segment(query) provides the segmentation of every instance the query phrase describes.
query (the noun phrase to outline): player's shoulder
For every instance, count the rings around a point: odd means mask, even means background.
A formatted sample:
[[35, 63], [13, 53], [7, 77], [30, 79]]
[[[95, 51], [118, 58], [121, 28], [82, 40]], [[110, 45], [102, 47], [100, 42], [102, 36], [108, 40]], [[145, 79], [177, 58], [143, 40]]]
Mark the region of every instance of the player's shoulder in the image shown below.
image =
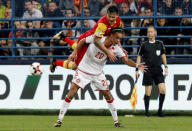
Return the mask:
[[156, 40], [156, 43], [162, 46], [164, 46], [164, 45], [163, 41], [159, 40]]
[[100, 18], [98, 22], [99, 23], [106, 23], [107, 21], [107, 16], [104, 16]]
[[163, 44], [163, 41], [159, 40], [156, 40], [156, 43], [161, 44]]
[[142, 41], [141, 46], [143, 46], [148, 45], [149, 41], [148, 40], [143, 42]]

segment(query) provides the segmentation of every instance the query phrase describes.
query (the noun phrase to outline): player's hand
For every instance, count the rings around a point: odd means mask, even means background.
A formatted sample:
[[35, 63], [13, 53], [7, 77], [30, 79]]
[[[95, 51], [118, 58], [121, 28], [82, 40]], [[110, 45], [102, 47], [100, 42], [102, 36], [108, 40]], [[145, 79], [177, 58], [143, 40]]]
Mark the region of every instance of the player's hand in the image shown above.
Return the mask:
[[112, 51], [108, 50], [107, 55], [111, 62], [115, 62], [117, 59], [115, 55]]
[[136, 79], [138, 79], [140, 75], [138, 71], [136, 71]]
[[168, 76], [168, 68], [165, 68], [164, 73], [165, 71], [165, 76]]
[[145, 64], [145, 62], [142, 62], [144, 63], [140, 63], [138, 66], [138, 69], [142, 71], [142, 72], [146, 72], [148, 68], [147, 67]]

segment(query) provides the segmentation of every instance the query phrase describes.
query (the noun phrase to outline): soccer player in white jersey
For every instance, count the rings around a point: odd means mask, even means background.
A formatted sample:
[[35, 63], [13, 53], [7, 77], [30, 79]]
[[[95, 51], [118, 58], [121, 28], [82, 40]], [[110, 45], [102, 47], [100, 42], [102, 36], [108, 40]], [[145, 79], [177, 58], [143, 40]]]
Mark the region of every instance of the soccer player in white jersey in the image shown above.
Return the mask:
[[[56, 127], [60, 127], [62, 123], [62, 121], [71, 101], [76, 94], [79, 88], [85, 89], [83, 88], [89, 83], [91, 83], [91, 87], [100, 91], [101, 91], [105, 98], [108, 104], [108, 107], [112, 115], [114, 122], [115, 127], [122, 127], [122, 125], [118, 122], [117, 111], [113, 104], [114, 99], [113, 98], [110, 93], [106, 78], [104, 73], [103, 72], [103, 68], [107, 60], [107, 56], [105, 53], [95, 46], [93, 36], [89, 36], [89, 37], [82, 39], [75, 50], [74, 51], [71, 56], [72, 57], [74, 58], [76, 56], [76, 52], [84, 45], [82, 44], [90, 44], [83, 58], [78, 66], [76, 70], [76, 73], [73, 78], [70, 90], [65, 99], [61, 109], [60, 110], [59, 116], [57, 121], [54, 126]], [[142, 62], [139, 66], [134, 61], [130, 60], [124, 52], [123, 50], [118, 44], [123, 36], [124, 32], [122, 28], [117, 27], [111, 30], [111, 34], [107, 37], [103, 37], [101, 40], [102, 43], [117, 56], [122, 59], [124, 63], [132, 67], [134, 67], [138, 68], [142, 71], [146, 71], [146, 68]]]

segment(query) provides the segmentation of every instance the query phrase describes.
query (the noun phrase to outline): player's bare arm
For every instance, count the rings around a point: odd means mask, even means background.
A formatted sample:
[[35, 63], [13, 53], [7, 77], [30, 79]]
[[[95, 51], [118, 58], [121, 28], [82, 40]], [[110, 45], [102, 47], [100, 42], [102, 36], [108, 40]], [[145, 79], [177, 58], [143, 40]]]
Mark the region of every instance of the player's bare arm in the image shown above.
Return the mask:
[[167, 55], [163, 54], [161, 56], [163, 64], [164, 64], [165, 68], [165, 74], [167, 77], [168, 73], [168, 68], [167, 63], [166, 56]]
[[117, 60], [117, 59], [113, 52], [112, 52], [105, 47], [104, 44], [102, 44], [100, 40], [101, 40], [101, 38], [96, 36], [94, 38], [94, 44], [101, 50], [105, 53], [106, 53], [110, 60], [111, 61], [113, 62]]
[[124, 57], [123, 56], [122, 61], [129, 66], [137, 68], [142, 71], [144, 72], [148, 69], [147, 68], [145, 65], [145, 63], [142, 63], [138, 64], [133, 61], [133, 60], [127, 58], [129, 57]]
[[68, 62], [72, 61], [76, 56], [78, 50], [81, 49], [86, 42], [86, 39], [85, 38], [83, 39], [80, 41], [79, 40], [79, 44], [77, 44], [76, 48], [74, 50], [68, 58]]

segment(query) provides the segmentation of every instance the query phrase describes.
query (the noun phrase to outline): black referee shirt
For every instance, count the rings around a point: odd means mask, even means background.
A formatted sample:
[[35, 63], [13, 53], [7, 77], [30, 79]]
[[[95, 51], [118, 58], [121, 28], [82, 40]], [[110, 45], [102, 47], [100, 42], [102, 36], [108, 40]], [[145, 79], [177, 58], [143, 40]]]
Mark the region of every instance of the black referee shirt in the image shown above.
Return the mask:
[[141, 55], [145, 63], [148, 67], [161, 67], [162, 62], [161, 57], [162, 54], [165, 54], [165, 48], [163, 42], [158, 40], [154, 40], [156, 41], [154, 43], [147, 41], [146, 41], [141, 45], [138, 55], [139, 53], [140, 57]]

